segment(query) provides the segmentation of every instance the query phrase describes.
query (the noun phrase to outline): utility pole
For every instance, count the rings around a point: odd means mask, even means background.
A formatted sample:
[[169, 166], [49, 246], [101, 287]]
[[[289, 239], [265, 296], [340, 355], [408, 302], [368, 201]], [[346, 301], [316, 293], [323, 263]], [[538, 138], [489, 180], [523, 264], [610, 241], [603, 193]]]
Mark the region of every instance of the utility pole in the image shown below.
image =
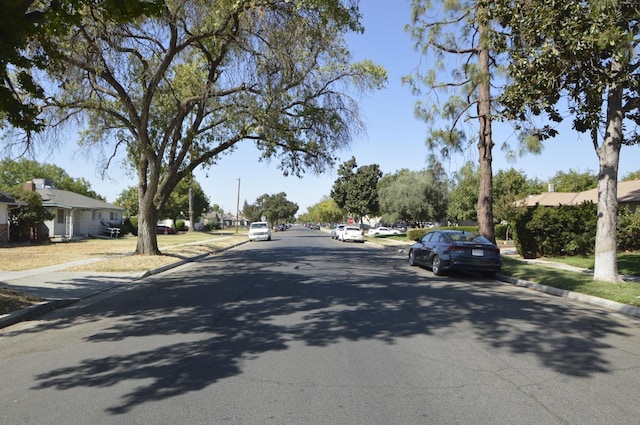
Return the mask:
[[238, 178], [237, 200], [236, 219], [236, 229], [235, 233], [238, 234], [239, 226], [239, 212], [240, 192], [240, 178]]
[[194, 216], [193, 207], [193, 175], [191, 175], [189, 186], [188, 194], [189, 208], [189, 232], [195, 231], [194, 230], [194, 224], [193, 220]]

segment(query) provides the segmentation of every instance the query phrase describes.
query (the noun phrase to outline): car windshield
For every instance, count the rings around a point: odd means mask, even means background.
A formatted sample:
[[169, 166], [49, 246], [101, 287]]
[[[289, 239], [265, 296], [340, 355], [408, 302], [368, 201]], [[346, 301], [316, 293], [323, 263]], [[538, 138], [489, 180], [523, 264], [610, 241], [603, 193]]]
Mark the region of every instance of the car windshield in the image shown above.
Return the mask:
[[267, 228], [267, 223], [252, 223], [250, 227], [253, 229], [263, 228]]
[[356, 227], [346, 227], [345, 230], [352, 231], [359, 231], [360, 229]]

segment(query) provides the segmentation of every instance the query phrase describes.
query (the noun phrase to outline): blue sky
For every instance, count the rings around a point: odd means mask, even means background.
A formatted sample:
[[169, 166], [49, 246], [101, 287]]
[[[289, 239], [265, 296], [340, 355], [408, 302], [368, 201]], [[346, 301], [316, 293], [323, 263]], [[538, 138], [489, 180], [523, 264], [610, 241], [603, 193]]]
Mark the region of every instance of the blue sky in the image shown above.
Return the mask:
[[[408, 87], [401, 85], [401, 78], [410, 73], [419, 63], [419, 57], [413, 48], [413, 42], [403, 27], [409, 22], [410, 10], [409, 1], [363, 0], [360, 5], [366, 32], [362, 35], [349, 35], [347, 39], [355, 60], [370, 59], [387, 69], [389, 81], [385, 89], [374, 93], [360, 100], [362, 116], [367, 128], [366, 134], [356, 140], [350, 148], [340, 153], [343, 162], [354, 155], [359, 166], [378, 163], [384, 173], [392, 173], [402, 168], [417, 170], [424, 168], [429, 153], [423, 142], [427, 133], [426, 124], [414, 118], [413, 109], [416, 100]], [[240, 179], [240, 209], [245, 199], [251, 204], [262, 194], [287, 193], [287, 198], [299, 205], [301, 213], [329, 193], [336, 178], [335, 169], [320, 175], [307, 174], [301, 179], [294, 177], [283, 177], [276, 163], [258, 162], [259, 153], [252, 145], [246, 144], [232, 154], [224, 157], [220, 163], [207, 171], [197, 171], [196, 178], [211, 202], [221, 205], [225, 211], [235, 213], [238, 196], [238, 179]], [[558, 171], [572, 170], [598, 172], [597, 156], [588, 136], [571, 132], [570, 127], [561, 129], [558, 137], [547, 142], [541, 156], [528, 155], [510, 163], [498, 148], [494, 149], [494, 172], [512, 167], [523, 172], [529, 177], [546, 181]], [[116, 167], [110, 168], [108, 178], [102, 179], [94, 161], [80, 153], [72, 139], [55, 151], [35, 159], [41, 162], [53, 163], [61, 167], [74, 178], [84, 178], [90, 182], [92, 189], [113, 203], [123, 189], [136, 184], [136, 180]], [[619, 178], [640, 168], [640, 147], [622, 147]], [[453, 158], [443, 165], [450, 175], [457, 170], [468, 160], [477, 161], [477, 148], [471, 147], [468, 152]], [[498, 146], [506, 140], [514, 145], [515, 137], [509, 129], [495, 128], [494, 139]]]

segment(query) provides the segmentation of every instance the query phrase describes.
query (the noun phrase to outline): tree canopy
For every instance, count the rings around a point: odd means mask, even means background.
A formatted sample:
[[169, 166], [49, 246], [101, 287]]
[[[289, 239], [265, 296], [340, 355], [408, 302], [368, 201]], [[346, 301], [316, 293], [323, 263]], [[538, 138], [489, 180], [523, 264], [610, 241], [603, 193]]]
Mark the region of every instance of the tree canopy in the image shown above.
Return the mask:
[[332, 186], [331, 197], [339, 208], [361, 221], [366, 216], [378, 215], [379, 211], [379, 199], [377, 186], [378, 182], [383, 175], [378, 164], [374, 164], [358, 167], [354, 156], [350, 159], [339, 166], [337, 173], [338, 177]]
[[439, 163], [440, 168], [434, 168], [417, 171], [411, 171], [407, 169], [400, 170], [395, 173], [383, 176], [378, 184], [379, 194], [380, 212], [384, 223], [424, 221], [439, 221], [445, 218], [447, 205], [447, 192], [448, 180]]
[[[525, 121], [528, 116], [544, 116], [554, 122], [563, 121], [565, 104], [575, 130], [588, 134], [599, 160], [598, 181], [598, 216], [596, 236], [594, 279], [615, 282], [619, 281], [616, 250], [617, 188], [619, 158], [622, 145], [639, 143], [640, 135], [637, 129], [640, 122], [640, 8], [636, 0], [569, 0], [561, 2], [551, 2], [543, 0], [480, 0], [487, 13], [506, 30], [495, 38], [504, 40], [498, 43], [509, 56], [508, 84], [499, 98], [507, 118]], [[549, 132], [544, 128], [532, 127], [528, 132], [544, 136]]]
[[255, 205], [257, 210], [260, 211], [260, 216], [265, 216], [268, 222], [273, 225], [283, 221], [289, 222], [294, 221], [295, 214], [298, 212], [299, 206], [286, 198], [286, 193], [282, 192], [272, 195], [264, 194], [257, 198]]
[[57, 189], [66, 190], [96, 199], [105, 201], [106, 199], [91, 189], [91, 185], [85, 178], [73, 178], [62, 168], [52, 164], [40, 163], [36, 161], [23, 158], [18, 160], [5, 159], [0, 161], [0, 189], [11, 194], [17, 189], [22, 188], [24, 183], [39, 178], [51, 180]]
[[139, 18], [124, 22], [103, 11], [98, 4], [87, 2], [75, 31], [42, 41], [39, 45], [54, 62], [49, 71], [52, 81], [47, 87], [60, 88], [52, 97], [62, 120], [80, 116], [87, 126], [82, 135], [82, 144], [109, 147], [112, 153], [125, 148], [131, 167], [138, 172], [139, 234], [136, 252], [140, 254], [159, 254], [155, 230], [158, 216], [167, 203], [175, 186], [198, 167], [213, 166], [222, 154], [231, 153], [240, 142], [254, 143], [260, 152], [260, 160], [277, 160], [279, 169], [286, 175], [301, 176], [305, 171], [320, 172], [335, 162], [337, 152], [363, 129], [355, 96], [382, 87], [387, 79], [385, 71], [369, 61], [353, 63], [343, 38], [344, 32], [361, 30], [356, 0], [267, 0], [259, 2], [248, 0], [197, 1], [187, 0], [181, 2], [167, 1], [161, 15]]
[[164, 0], [129, 0], [125, 1], [105, 0], [46, 0], [42, 1], [30, 0], [12, 0], [3, 2], [0, 12], [0, 68], [0, 129], [7, 124], [29, 134], [43, 130], [46, 123], [41, 113], [46, 99], [46, 92], [38, 80], [33, 78], [32, 69], [48, 71], [52, 63], [47, 50], [30, 48], [35, 39], [45, 44], [49, 38], [68, 34], [69, 30], [80, 22], [86, 6], [92, 4], [105, 15], [123, 22], [146, 14], [150, 15], [160, 12]]

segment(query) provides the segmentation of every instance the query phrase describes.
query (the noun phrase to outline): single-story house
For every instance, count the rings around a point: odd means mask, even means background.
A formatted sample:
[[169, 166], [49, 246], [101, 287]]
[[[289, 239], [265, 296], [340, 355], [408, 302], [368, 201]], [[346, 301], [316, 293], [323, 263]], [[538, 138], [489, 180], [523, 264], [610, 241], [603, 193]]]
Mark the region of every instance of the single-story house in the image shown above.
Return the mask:
[[[579, 205], [585, 202], [591, 202], [597, 205], [598, 199], [598, 193], [597, 188], [581, 192], [557, 192], [551, 191], [535, 195], [531, 195], [527, 198], [518, 202], [518, 205], [529, 207], [534, 207], [537, 205], [553, 207], [561, 205]], [[632, 211], [636, 211], [640, 204], [640, 179], [618, 182], [617, 191], [617, 198], [620, 206], [625, 205], [629, 207]]]
[[49, 237], [59, 237], [63, 238], [84, 237], [91, 235], [107, 235], [114, 236], [110, 229], [110, 224], [120, 224], [123, 220], [123, 208], [92, 198], [72, 192], [55, 188], [50, 180], [42, 179], [35, 179], [24, 184], [24, 190], [36, 191], [42, 197], [42, 205], [56, 216], [52, 220], [45, 222]]
[[22, 204], [20, 201], [18, 201], [10, 195], [0, 190], [0, 242], [9, 242], [9, 227], [8, 212], [10, 208], [17, 207]]

